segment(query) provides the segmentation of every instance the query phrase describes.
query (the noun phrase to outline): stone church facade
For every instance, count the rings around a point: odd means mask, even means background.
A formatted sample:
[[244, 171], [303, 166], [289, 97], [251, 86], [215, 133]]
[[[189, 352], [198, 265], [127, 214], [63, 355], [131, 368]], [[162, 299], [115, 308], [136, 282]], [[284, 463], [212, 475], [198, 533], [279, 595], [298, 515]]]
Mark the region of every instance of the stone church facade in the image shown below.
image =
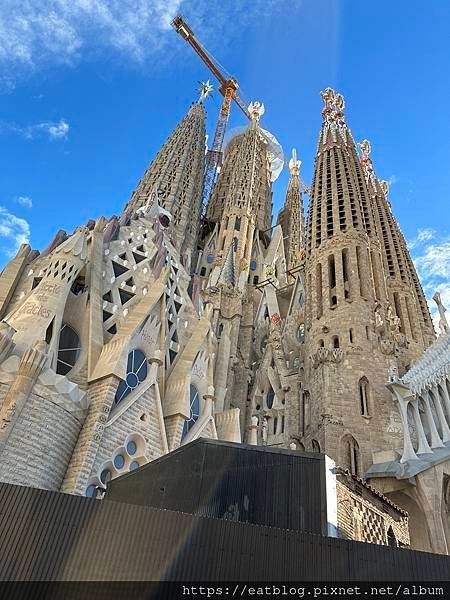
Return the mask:
[[[436, 339], [428, 307], [405, 241], [389, 204], [387, 184], [375, 175], [368, 141], [356, 145], [345, 120], [343, 97], [327, 87], [306, 222], [299, 162], [293, 153], [285, 205], [272, 228], [272, 189], [276, 140], [259, 125], [265, 108], [259, 103], [250, 104], [251, 123], [228, 143], [218, 178], [203, 217], [201, 204], [205, 163], [205, 110], [202, 102], [194, 103], [150, 164], [120, 216], [96, 218], [69, 234], [61, 230], [41, 254], [24, 244], [0, 275], [0, 481], [77, 494], [100, 495], [110, 480], [199, 437], [326, 453], [339, 466], [338, 497], [353, 507], [351, 513], [338, 510], [347, 537], [387, 544], [390, 530], [401, 544], [408, 545], [407, 510], [412, 547], [443, 553], [449, 552], [450, 462], [450, 333], [439, 297], [441, 335]], [[363, 535], [368, 513], [375, 533]]]

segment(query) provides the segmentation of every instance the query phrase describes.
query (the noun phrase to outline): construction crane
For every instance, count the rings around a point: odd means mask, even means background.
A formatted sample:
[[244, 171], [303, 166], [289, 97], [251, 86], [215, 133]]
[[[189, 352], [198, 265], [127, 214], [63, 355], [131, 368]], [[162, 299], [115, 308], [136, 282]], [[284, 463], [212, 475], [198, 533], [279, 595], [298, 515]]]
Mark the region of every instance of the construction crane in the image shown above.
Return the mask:
[[206, 159], [204, 183], [202, 202], [202, 217], [204, 216], [210, 195], [212, 191], [217, 173], [221, 166], [223, 154], [223, 144], [226, 128], [230, 113], [232, 100], [236, 103], [245, 115], [246, 117], [250, 119], [246, 104], [238, 95], [238, 90], [239, 86], [237, 81], [234, 77], [228, 76], [214, 59], [199, 42], [192, 30], [181, 15], [177, 15], [171, 23], [175, 30], [194, 50], [208, 67], [220, 84], [218, 90], [223, 96], [223, 100], [215, 130], [213, 141], [211, 147], [207, 152]]

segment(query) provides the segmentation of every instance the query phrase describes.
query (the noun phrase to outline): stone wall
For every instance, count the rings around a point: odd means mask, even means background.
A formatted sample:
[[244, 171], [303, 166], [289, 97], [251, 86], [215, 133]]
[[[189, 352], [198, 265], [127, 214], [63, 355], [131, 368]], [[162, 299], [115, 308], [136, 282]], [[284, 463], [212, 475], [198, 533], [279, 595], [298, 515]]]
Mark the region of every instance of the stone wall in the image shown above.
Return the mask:
[[338, 526], [339, 537], [364, 542], [388, 545], [388, 531], [391, 527], [396, 540], [396, 546], [410, 546], [408, 518], [407, 514], [394, 506], [387, 499], [383, 499], [362, 483], [357, 482], [349, 475], [338, 475], [337, 488]]
[[47, 399], [32, 393], [28, 399], [21, 413], [2, 453], [0, 464], [0, 480], [6, 482], [52, 490], [59, 490], [75, 446], [81, 425], [77, 419], [63, 408]]

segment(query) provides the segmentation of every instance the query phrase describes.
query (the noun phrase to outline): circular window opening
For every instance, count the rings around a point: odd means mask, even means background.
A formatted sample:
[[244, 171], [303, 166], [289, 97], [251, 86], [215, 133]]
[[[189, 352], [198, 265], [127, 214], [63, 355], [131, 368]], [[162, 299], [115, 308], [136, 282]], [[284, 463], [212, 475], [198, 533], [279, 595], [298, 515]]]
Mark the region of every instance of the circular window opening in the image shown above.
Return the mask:
[[257, 262], [255, 260], [251, 260], [250, 265], [250, 269], [253, 271], [255, 271], [257, 267]]
[[81, 350], [80, 341], [79, 337], [76, 331], [66, 324], [63, 325], [60, 331], [57, 360], [56, 373], [62, 375], [66, 375], [73, 367], [77, 361]]
[[168, 216], [164, 214], [160, 214], [159, 217], [159, 221], [162, 227], [166, 228], [169, 226], [170, 222], [170, 220]]
[[127, 445], [127, 451], [129, 455], [133, 455], [135, 454], [137, 450], [137, 446], [135, 442], [133, 441], [129, 441]]
[[132, 471], [137, 469], [141, 466], [140, 465], [137, 461], [132, 461], [130, 465], [129, 470]]
[[100, 478], [101, 482], [106, 485], [111, 479], [111, 473], [109, 469], [104, 469], [101, 473]]
[[124, 380], [120, 382], [117, 388], [114, 401], [114, 405], [116, 405], [135, 389], [146, 379], [148, 370], [148, 363], [145, 355], [141, 350], [137, 349], [131, 352], [128, 356], [127, 365], [127, 372]]
[[125, 463], [125, 459], [124, 459], [123, 455], [119, 454], [117, 455], [116, 455], [113, 462], [116, 469], [122, 469]]

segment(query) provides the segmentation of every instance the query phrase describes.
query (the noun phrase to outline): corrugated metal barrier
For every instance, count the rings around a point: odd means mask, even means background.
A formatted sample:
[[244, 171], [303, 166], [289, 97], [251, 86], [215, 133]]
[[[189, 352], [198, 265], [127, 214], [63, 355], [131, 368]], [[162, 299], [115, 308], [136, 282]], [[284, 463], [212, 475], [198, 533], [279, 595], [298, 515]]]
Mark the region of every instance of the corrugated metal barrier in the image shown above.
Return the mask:
[[450, 557], [329, 538], [316, 534], [192, 515], [149, 507], [90, 499], [0, 483], [0, 580], [5, 581], [72, 581], [76, 580], [105, 581], [281, 581], [446, 581], [450, 572]]

